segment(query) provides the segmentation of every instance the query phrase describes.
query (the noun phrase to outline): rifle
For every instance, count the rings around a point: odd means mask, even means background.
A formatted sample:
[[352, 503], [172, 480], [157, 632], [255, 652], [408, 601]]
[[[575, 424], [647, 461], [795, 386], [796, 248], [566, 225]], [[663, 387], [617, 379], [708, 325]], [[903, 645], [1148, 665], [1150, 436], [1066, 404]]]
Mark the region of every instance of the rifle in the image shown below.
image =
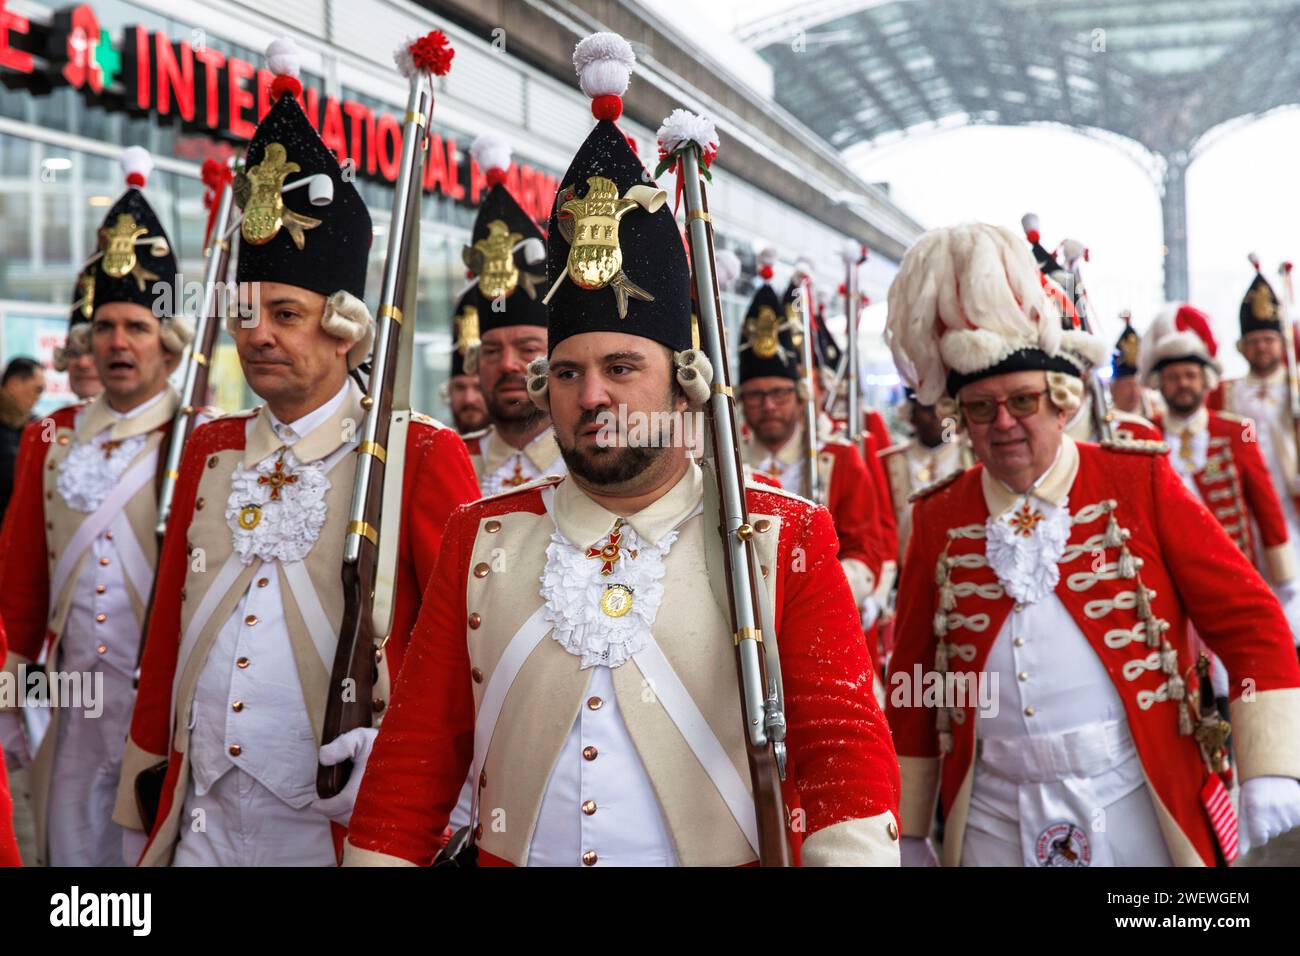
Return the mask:
[[805, 404], [804, 437], [804, 483], [807, 498], [814, 501], [821, 501], [821, 493], [817, 459], [818, 454], [816, 393], [812, 343], [813, 333], [812, 285], [810, 277], [805, 273], [801, 277], [796, 302], [802, 327], [801, 360], [803, 364], [803, 379], [809, 395]]
[[772, 639], [764, 644], [762, 624], [768, 615], [747, 507], [735, 425], [736, 413], [725, 346], [725, 334], [714, 264], [714, 238], [700, 171], [701, 155], [697, 144], [684, 143], [678, 169], [686, 197], [688, 244], [698, 305], [701, 346], [713, 367], [714, 381], [707, 409], [711, 435], [713, 470], [718, 486], [718, 516], [740, 685], [741, 705], [746, 731], [746, 750], [757, 820], [760, 866], [790, 866], [791, 856], [785, 833], [784, 801], [780, 786], [785, 774], [785, 722], [779, 668]]
[[853, 242], [846, 242], [841, 254], [846, 266], [845, 294], [846, 310], [847, 347], [845, 351], [845, 360], [847, 364], [847, 436], [865, 457], [867, 451], [864, 443], [863, 428], [863, 416], [860, 403], [859, 380], [858, 331], [860, 303], [858, 268], [865, 259], [865, 250], [861, 245]]
[[1300, 426], [1300, 375], [1297, 370], [1296, 343], [1294, 324], [1290, 312], [1294, 302], [1294, 292], [1291, 277], [1292, 263], [1288, 261], [1282, 263], [1279, 268], [1286, 298], [1286, 306], [1283, 312], [1281, 323], [1286, 361], [1289, 400], [1293, 437], [1296, 443], [1298, 460], [1296, 465], [1300, 466], [1300, 433], [1296, 433]]
[[[232, 157], [225, 166], [226, 173], [216, 194], [205, 249], [204, 300], [195, 320], [195, 336], [185, 363], [178, 407], [160, 456], [163, 465], [158, 486], [155, 533], [160, 554], [168, 520], [173, 506], [184, 447], [195, 427], [198, 411], [205, 404], [212, 352], [222, 325], [222, 315], [230, 257], [230, 237], [233, 203], [233, 183], [229, 174], [234, 162]], [[143, 658], [146, 626], [138, 646], [135, 678], [138, 686], [140, 665]], [[155, 599], [156, 574], [143, 620], [150, 621]]]
[[[432, 75], [444, 75], [449, 62], [439, 68], [416, 62], [409, 70], [410, 88], [403, 130], [401, 162], [396, 181], [368, 392], [361, 404], [368, 409], [361, 437], [341, 571], [345, 604], [331, 677], [321, 738], [323, 744], [354, 728], [373, 725], [373, 690], [391, 624], [391, 606], [395, 577], [407, 427], [410, 419], [409, 393], [414, 337], [419, 233], [427, 120], [433, 105]], [[317, 791], [320, 798], [330, 798], [344, 789], [352, 770], [351, 760], [334, 766], [318, 765]], [[381, 528], [381, 515], [390, 515], [391, 525], [386, 537]]]

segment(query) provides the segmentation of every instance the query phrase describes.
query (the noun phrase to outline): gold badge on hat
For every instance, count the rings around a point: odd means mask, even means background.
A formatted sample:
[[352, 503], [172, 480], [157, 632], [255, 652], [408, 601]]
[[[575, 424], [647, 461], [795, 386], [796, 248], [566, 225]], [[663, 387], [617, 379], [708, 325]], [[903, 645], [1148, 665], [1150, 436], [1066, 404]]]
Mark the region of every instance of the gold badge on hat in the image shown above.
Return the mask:
[[81, 295], [80, 299], [75, 305], [84, 319], [88, 321], [92, 319], [94, 311], [94, 296], [95, 282], [93, 270], [88, 269], [79, 276], [79, 288]]
[[274, 239], [282, 227], [288, 231], [296, 247], [301, 251], [305, 246], [305, 230], [313, 229], [321, 225], [321, 220], [294, 212], [285, 206], [282, 194], [284, 182], [289, 174], [302, 170], [297, 163], [289, 160], [284, 146], [277, 142], [268, 144], [261, 162], [237, 173], [234, 185], [235, 197], [243, 213], [241, 232], [244, 240], [254, 245], [263, 245]]
[[481, 344], [480, 331], [480, 321], [477, 309], [473, 306], [466, 306], [462, 312], [455, 318], [456, 334], [454, 347], [463, 357]]
[[494, 220], [488, 224], [488, 236], [463, 249], [463, 258], [468, 268], [478, 276], [479, 288], [483, 296], [490, 300], [511, 296], [518, 286], [520, 272], [515, 263], [514, 248], [523, 238], [520, 233], [511, 232], [507, 224], [501, 220]]
[[[134, 277], [141, 292], [145, 290], [145, 282], [160, 278], [139, 264], [136, 248], [149, 229], [138, 224], [134, 217], [127, 213], [120, 213], [111, 226], [100, 227], [99, 234], [102, 262], [101, 267], [107, 276], [120, 279], [130, 275]], [[152, 244], [154, 256], [166, 255], [167, 250], [166, 241], [160, 237], [144, 241]]]
[[761, 306], [756, 315], [745, 320], [746, 330], [746, 338], [755, 356], [762, 359], [770, 359], [776, 356], [780, 350], [779, 335], [782, 327], [774, 310], [767, 306]]
[[642, 185], [631, 186], [621, 198], [616, 185], [606, 177], [588, 177], [588, 192], [584, 198], [578, 199], [573, 186], [569, 186], [557, 199], [559, 206], [557, 221], [563, 238], [570, 244], [565, 271], [545, 298], [547, 304], [565, 275], [582, 289], [590, 291], [608, 287], [614, 289], [619, 317], [626, 318], [628, 298], [634, 297], [647, 302], [654, 301], [654, 296], [633, 283], [622, 270], [623, 258], [619, 237], [619, 221], [637, 206], [650, 213], [658, 210], [666, 199], [665, 192]]
[[1256, 320], [1262, 321], [1277, 320], [1277, 302], [1269, 287], [1261, 282], [1248, 291], [1246, 298], [1250, 305], [1252, 317]]

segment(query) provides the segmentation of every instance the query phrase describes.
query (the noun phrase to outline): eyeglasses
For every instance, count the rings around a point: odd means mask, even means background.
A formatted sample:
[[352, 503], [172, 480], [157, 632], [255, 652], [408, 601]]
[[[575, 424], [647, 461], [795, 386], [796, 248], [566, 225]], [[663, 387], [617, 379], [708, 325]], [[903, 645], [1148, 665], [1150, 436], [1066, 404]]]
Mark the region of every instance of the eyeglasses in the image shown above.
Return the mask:
[[985, 399], [961, 402], [960, 407], [967, 421], [978, 424], [990, 424], [997, 418], [1000, 407], [1005, 405], [1009, 413], [1016, 419], [1024, 419], [1036, 413], [1039, 409], [1041, 398], [1048, 391], [1044, 389], [1036, 392], [1027, 392], [1017, 393], [1000, 400]]
[[752, 390], [742, 391], [741, 400], [746, 407], [753, 408], [760, 408], [766, 400], [771, 400], [774, 405], [781, 406], [789, 403], [796, 393], [797, 389], [793, 386], [786, 386], [763, 390]]

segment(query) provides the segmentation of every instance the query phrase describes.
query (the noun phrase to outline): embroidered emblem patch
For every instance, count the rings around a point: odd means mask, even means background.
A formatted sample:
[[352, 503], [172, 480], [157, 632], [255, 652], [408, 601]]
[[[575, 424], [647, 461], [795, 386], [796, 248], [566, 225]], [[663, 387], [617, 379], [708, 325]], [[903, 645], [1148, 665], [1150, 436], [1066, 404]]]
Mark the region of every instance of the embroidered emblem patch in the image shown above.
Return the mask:
[[1082, 867], [1091, 865], [1091, 849], [1087, 835], [1079, 826], [1066, 822], [1060, 822], [1051, 825], [1041, 832], [1035, 842], [1035, 858], [1040, 866], [1063, 867]]

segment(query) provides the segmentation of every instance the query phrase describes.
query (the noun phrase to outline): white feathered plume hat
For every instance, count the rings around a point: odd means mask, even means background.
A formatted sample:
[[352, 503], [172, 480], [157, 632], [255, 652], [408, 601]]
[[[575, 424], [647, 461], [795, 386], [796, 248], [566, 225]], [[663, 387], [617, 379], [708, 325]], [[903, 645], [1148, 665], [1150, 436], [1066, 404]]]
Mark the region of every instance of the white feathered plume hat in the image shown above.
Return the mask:
[[1067, 298], [1044, 278], [1024, 241], [1009, 229], [988, 224], [974, 223], [932, 230], [923, 235], [906, 253], [888, 294], [888, 313], [885, 336], [906, 385], [914, 389], [921, 404], [933, 405], [946, 394], [952, 398], [967, 384], [995, 375], [1028, 370], [1064, 373], [1077, 378], [1106, 358], [1110, 350], [1100, 339], [1064, 325], [1072, 320]]
[[1194, 362], [1204, 367], [1208, 387], [1212, 390], [1217, 386], [1222, 370], [1217, 360], [1217, 343], [1213, 336], [1208, 315], [1188, 304], [1169, 303], [1162, 308], [1142, 337], [1139, 354], [1139, 379], [1149, 387], [1159, 388], [1160, 370], [1169, 365], [1181, 362]]

